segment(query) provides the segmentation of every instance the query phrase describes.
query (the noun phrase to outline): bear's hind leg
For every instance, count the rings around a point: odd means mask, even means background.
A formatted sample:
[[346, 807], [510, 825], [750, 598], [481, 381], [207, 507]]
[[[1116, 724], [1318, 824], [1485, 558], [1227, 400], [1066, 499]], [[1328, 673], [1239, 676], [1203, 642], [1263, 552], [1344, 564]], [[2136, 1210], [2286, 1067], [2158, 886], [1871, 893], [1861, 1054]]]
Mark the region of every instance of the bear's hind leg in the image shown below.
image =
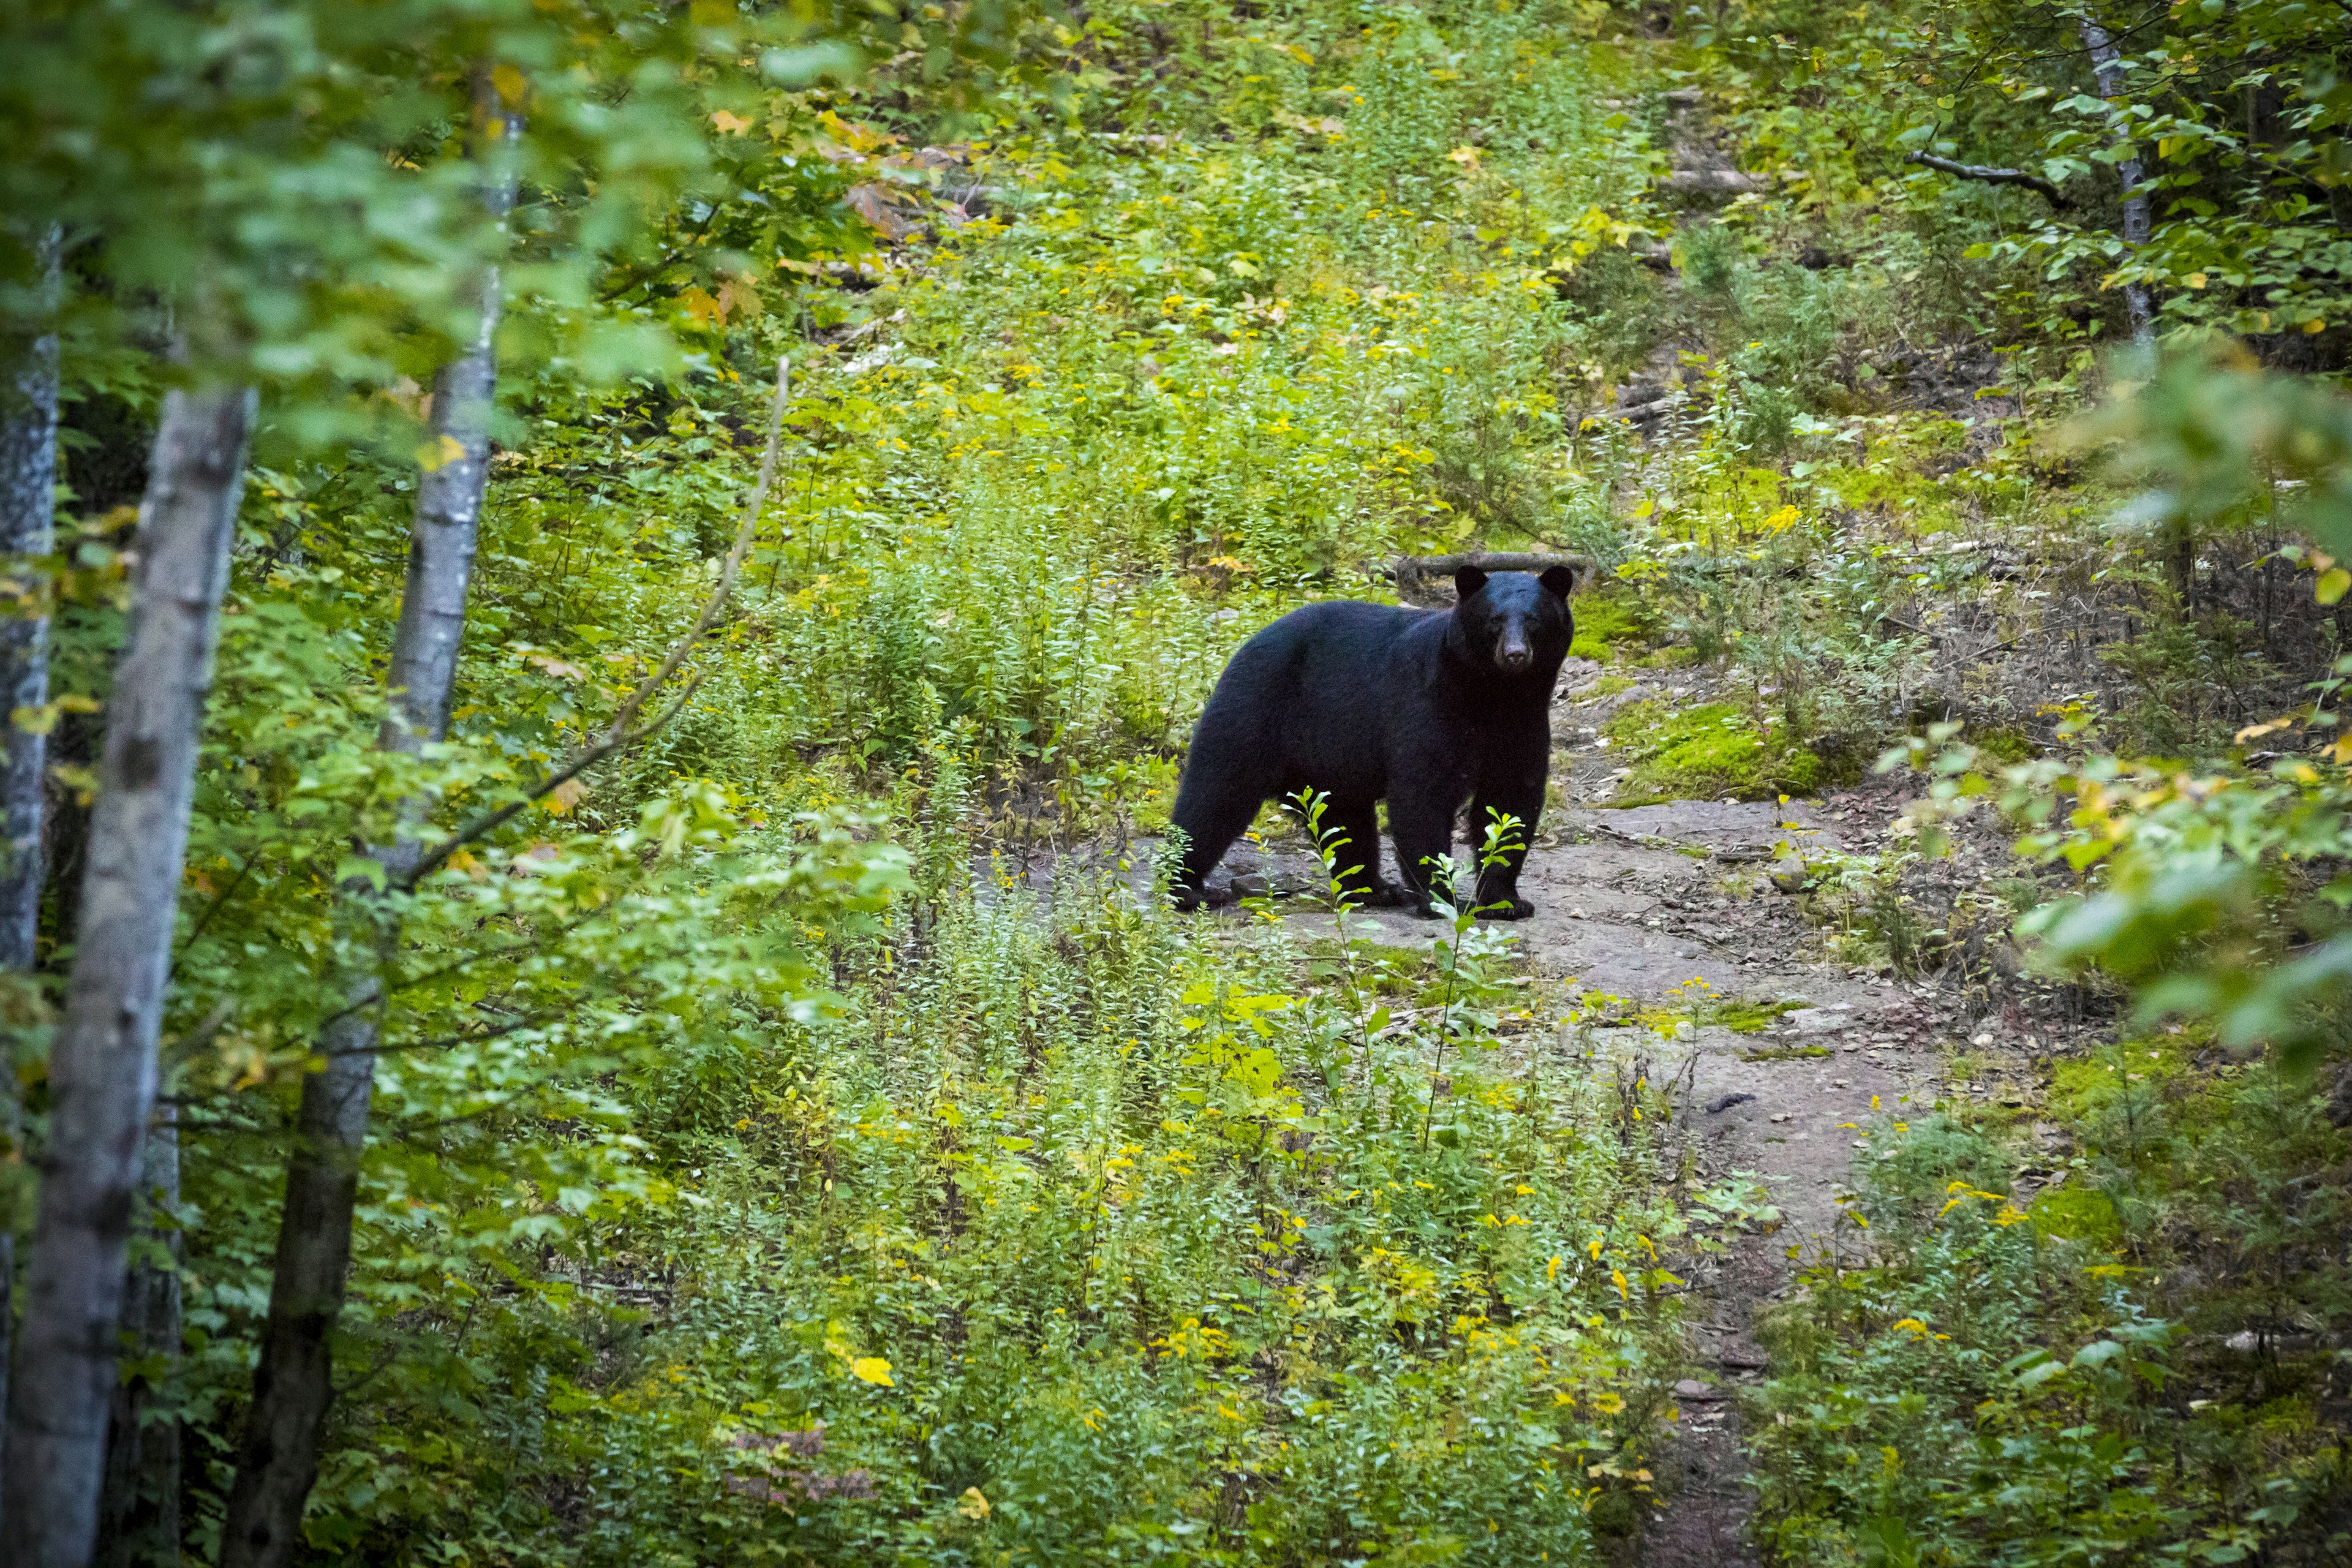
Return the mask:
[[1188, 766], [1171, 817], [1172, 824], [1185, 832], [1187, 842], [1182, 861], [1170, 887], [1179, 909], [1195, 909], [1204, 900], [1207, 879], [1234, 842], [1249, 827], [1267, 796], [1253, 782], [1214, 778], [1212, 770]]
[[1376, 803], [1370, 800], [1328, 803], [1322, 817], [1322, 828], [1327, 847], [1331, 852], [1341, 889], [1360, 906], [1381, 907], [1404, 901], [1402, 890], [1381, 877]]

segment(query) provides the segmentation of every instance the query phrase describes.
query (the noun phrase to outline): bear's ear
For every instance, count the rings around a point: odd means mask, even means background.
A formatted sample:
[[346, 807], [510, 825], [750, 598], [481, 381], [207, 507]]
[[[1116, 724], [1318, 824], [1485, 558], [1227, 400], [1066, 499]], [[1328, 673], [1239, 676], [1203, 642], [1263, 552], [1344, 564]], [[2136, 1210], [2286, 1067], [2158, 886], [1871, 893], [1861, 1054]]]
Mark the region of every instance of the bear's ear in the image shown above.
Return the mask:
[[1465, 600], [1484, 587], [1488, 580], [1488, 574], [1475, 565], [1465, 565], [1459, 568], [1454, 576], [1458, 600]]
[[1579, 574], [1574, 568], [1565, 565], [1555, 565], [1540, 574], [1539, 581], [1544, 587], [1563, 600], [1570, 597], [1577, 585]]

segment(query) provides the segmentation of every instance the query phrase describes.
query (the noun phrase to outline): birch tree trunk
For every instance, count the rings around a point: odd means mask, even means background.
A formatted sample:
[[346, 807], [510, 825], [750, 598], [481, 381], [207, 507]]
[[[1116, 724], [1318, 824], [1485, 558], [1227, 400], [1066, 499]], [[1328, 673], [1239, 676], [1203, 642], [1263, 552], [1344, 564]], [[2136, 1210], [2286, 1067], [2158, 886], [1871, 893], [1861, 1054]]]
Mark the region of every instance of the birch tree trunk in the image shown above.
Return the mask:
[[[2117, 162], [2117, 173], [2125, 193], [2122, 198], [2123, 240], [2134, 252], [2146, 244], [2153, 233], [2149, 201], [2145, 194], [2135, 194], [2145, 174], [2137, 157], [2128, 157]], [[2081, 22], [2081, 37], [2091, 58], [2097, 91], [2103, 99], [2113, 100], [2123, 96], [2125, 85], [2119, 53], [2106, 29], [2086, 16]], [[2134, 343], [2144, 348], [2153, 343], [2153, 310], [2150, 293], [2144, 284], [2134, 282], [2123, 286]]]
[[[53, 326], [46, 322], [11, 346], [7, 383], [0, 388], [0, 555], [16, 558], [47, 556], [52, 550], [59, 343]], [[0, 771], [0, 970], [23, 971], [33, 963], [42, 878], [40, 835], [45, 748], [42, 735], [11, 722], [0, 734], [7, 752]], [[47, 702], [47, 616], [19, 615], [0, 622], [0, 720]], [[59, 234], [51, 227], [33, 243], [39, 276], [37, 310], [53, 314], [59, 295]], [[20, 570], [10, 572], [19, 594], [43, 587]]]
[[147, 1135], [141, 1181], [143, 1214], [147, 1216], [127, 1279], [121, 1321], [122, 1333], [139, 1369], [117, 1382], [110, 1412], [95, 1562], [99, 1568], [171, 1568], [180, 1558], [181, 1443], [177, 1419], [154, 1415], [155, 1396], [178, 1358], [182, 1337], [180, 1264], [183, 1247], [173, 1216], [180, 1192], [176, 1108], [160, 1102]]
[[[373, 962], [356, 965], [343, 987], [353, 1006], [320, 1034], [324, 1068], [306, 1078], [291, 1156], [268, 1320], [223, 1531], [222, 1568], [286, 1568], [299, 1547], [301, 1513], [315, 1479], [331, 1392], [331, 1331], [342, 1305], [382, 1017], [380, 980], [399, 940], [396, 909], [372, 883], [344, 888], [346, 928]], [[379, 737], [379, 749], [414, 755], [445, 736], [488, 468], [488, 430], [496, 383], [494, 339], [501, 305], [500, 279], [492, 267], [480, 282], [477, 336], [467, 353], [445, 366], [436, 378], [430, 430], [441, 461], [421, 476], [402, 607], [386, 674], [393, 705]], [[389, 888], [398, 889], [418, 863], [423, 846], [404, 825], [391, 845], [373, 850]], [[486, 204], [501, 225], [515, 197], [509, 176], [485, 192]], [[492, 137], [516, 135], [518, 121], [493, 116]], [[421, 821], [425, 803], [415, 802], [404, 815]]]
[[[22, 977], [0, 1032], [0, 1141], [12, 1154], [21, 1135], [21, 1111], [14, 1067], [18, 1028], [33, 1019], [32, 972], [44, 872], [40, 853], [46, 744], [35, 728], [8, 721], [0, 732], [0, 973]], [[5, 383], [0, 384], [0, 554], [19, 560], [47, 555], [52, 549], [59, 343], [50, 321], [44, 318], [9, 347]], [[47, 616], [20, 614], [0, 622], [0, 722], [22, 709], [40, 709], [47, 701]], [[0, 1219], [0, 1413], [6, 1409], [14, 1315], [15, 1242], [13, 1226]], [[50, 226], [32, 242], [37, 278], [35, 310], [51, 318], [59, 294], [59, 233]], [[19, 595], [46, 590], [27, 571], [9, 572]]]
[[193, 791], [193, 777], [254, 406], [249, 390], [210, 388], [166, 396], [139, 530], [130, 623], [109, 706], [75, 963], [49, 1064], [51, 1110], [0, 1486], [0, 1560], [10, 1568], [82, 1568], [92, 1557], [109, 1411], [115, 1388], [126, 1252], [157, 1074], [156, 1048]]

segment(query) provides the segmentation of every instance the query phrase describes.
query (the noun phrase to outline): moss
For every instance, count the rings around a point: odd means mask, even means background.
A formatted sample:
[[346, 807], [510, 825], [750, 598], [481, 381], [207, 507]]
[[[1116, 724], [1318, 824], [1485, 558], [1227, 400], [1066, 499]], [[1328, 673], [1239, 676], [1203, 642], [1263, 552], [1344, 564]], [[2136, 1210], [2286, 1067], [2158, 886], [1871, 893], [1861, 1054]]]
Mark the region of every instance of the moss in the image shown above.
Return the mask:
[[1980, 753], [2002, 763], [2014, 763], [2029, 761], [2037, 754], [2037, 749], [2032, 740], [2021, 731], [2013, 728], [1997, 727], [1965, 738], [1971, 740]]
[[1791, 1046], [1762, 1047], [1742, 1053], [1742, 1060], [1753, 1063], [1824, 1058], [1833, 1054], [1829, 1047], [1817, 1045]]
[[1633, 677], [1622, 675], [1607, 675], [1595, 678], [1586, 694], [1586, 700], [1595, 700], [1615, 695], [1630, 689], [1636, 683]]
[[1804, 1005], [1801, 1003], [1783, 1001], [1762, 1003], [1734, 1001], [1725, 1003], [1716, 1011], [1714, 1021], [1738, 1034], [1754, 1034], [1764, 1030], [1773, 1019]]
[[2044, 1189], [2032, 1200], [2026, 1212], [2029, 1222], [2044, 1236], [2086, 1243], [2101, 1248], [2116, 1245], [2122, 1237], [2121, 1219], [2112, 1201], [2103, 1193], [2089, 1187], [2069, 1185]]
[[2053, 1066], [2049, 1104], [2053, 1112], [2071, 1121], [2084, 1119], [2126, 1089], [2163, 1099], [2168, 1083], [2196, 1072], [2190, 1058], [2195, 1040], [2183, 1035], [2133, 1039], [2098, 1047], [2088, 1056], [2060, 1061]]
[[1578, 599], [1572, 606], [1576, 631], [1570, 648], [1571, 656], [1608, 663], [1617, 659], [1620, 648], [1632, 648], [1647, 644], [1652, 626], [1637, 600], [1622, 592], [1602, 594]]
[[1741, 709], [1725, 702], [1676, 710], [1653, 700], [1629, 706], [1607, 725], [1604, 732], [1623, 747], [1633, 765], [1621, 790], [1619, 803], [1628, 805], [1677, 798], [1713, 798], [1727, 795], [1744, 799], [1769, 799], [1780, 794], [1806, 794], [1821, 786], [1827, 771], [1821, 757], [1807, 748], [1781, 748], [1756, 731]]

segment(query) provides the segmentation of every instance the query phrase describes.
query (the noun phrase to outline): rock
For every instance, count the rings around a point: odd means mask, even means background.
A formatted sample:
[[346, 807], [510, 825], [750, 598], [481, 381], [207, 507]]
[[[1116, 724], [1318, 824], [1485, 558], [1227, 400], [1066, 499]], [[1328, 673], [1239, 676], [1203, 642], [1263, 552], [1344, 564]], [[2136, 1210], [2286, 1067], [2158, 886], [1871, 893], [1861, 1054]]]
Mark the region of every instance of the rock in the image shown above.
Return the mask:
[[1726, 1095], [1708, 1105], [1707, 1110], [1710, 1114], [1717, 1114], [1738, 1105], [1753, 1101], [1757, 1097], [1751, 1093], [1739, 1092]]
[[1753, 193], [1760, 188], [1759, 181], [1736, 169], [1713, 167], [1674, 170], [1662, 184], [1663, 189], [1687, 196], [1726, 198]]
[[1792, 1010], [1782, 1016], [1782, 1025], [1801, 1034], [1815, 1034], [1839, 1032], [1853, 1026], [1858, 1021], [1845, 1011], [1832, 1008], [1805, 1007]]
[[1679, 1398], [1693, 1402], [1711, 1402], [1720, 1400], [1723, 1396], [1722, 1392], [1699, 1380], [1687, 1378], [1678, 1381], [1674, 1386], [1674, 1392]]
[[1644, 683], [1637, 683], [1611, 698], [1604, 699], [1604, 712], [1611, 716], [1638, 702], [1659, 700], [1661, 695], [1656, 689]]
[[1770, 873], [1770, 880], [1777, 890], [1787, 895], [1794, 895], [1802, 891], [1811, 878], [1801, 863], [1780, 867]]

